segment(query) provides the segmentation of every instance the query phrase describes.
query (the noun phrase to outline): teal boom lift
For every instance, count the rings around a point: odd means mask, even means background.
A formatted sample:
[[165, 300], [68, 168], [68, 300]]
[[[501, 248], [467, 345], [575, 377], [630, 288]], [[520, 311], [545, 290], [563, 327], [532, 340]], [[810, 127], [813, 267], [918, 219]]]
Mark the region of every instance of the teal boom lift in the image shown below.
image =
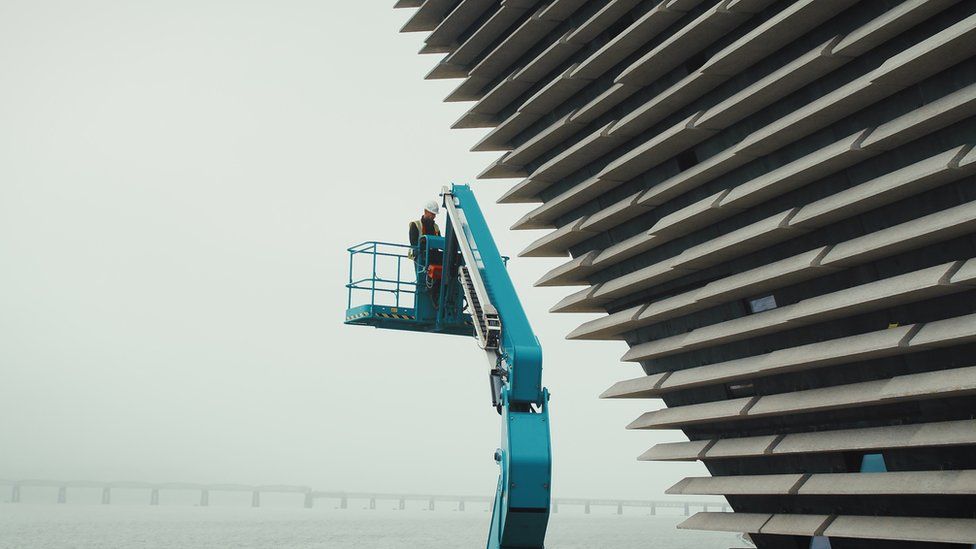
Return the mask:
[[[542, 354], [540, 345], [532, 329], [475, 196], [467, 185], [454, 185], [441, 193], [448, 218], [443, 236], [422, 236], [416, 247], [370, 241], [350, 248], [349, 295], [345, 323], [379, 328], [473, 336], [488, 358], [492, 402], [502, 417], [501, 447], [493, 455], [500, 468], [487, 549], [543, 548], [550, 508], [551, 474], [551, 450], [548, 417], [548, 390], [542, 386]], [[367, 294], [366, 303], [354, 306], [355, 299]], [[365, 266], [371, 273], [359, 276], [356, 269]]]

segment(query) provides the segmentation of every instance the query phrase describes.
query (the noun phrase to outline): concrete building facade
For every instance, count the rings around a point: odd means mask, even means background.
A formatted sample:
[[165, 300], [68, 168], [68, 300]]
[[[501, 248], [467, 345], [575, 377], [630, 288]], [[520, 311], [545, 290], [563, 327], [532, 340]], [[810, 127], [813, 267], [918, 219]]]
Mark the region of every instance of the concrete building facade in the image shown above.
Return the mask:
[[521, 256], [566, 258], [536, 284], [567, 287], [567, 296], [553, 307], [554, 313], [599, 312], [606, 315], [580, 325], [569, 339], [624, 339], [630, 348], [621, 360], [639, 363], [646, 375], [614, 384], [604, 397], [662, 399], [668, 407], [636, 417], [630, 429], [681, 429], [689, 442], [656, 445], [641, 460], [702, 460], [712, 477], [676, 479], [673, 494], [726, 496], [734, 513], [698, 513], [680, 527], [748, 533], [760, 548], [972, 547], [976, 540], [976, 155], [976, 1], [960, 0], [400, 0], [395, 6], [415, 9], [402, 31], [427, 33], [422, 52], [439, 55], [427, 78], [459, 80], [448, 100], [472, 103], [455, 128], [490, 128], [473, 150], [501, 153], [480, 178], [518, 178], [499, 202], [534, 205], [512, 229], [547, 229]]

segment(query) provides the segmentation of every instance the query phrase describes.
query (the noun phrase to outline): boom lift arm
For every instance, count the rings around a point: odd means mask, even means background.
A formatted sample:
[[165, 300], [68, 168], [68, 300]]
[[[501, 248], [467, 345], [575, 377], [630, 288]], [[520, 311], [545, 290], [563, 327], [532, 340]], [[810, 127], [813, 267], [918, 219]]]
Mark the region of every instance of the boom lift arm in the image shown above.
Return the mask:
[[[548, 416], [548, 391], [542, 385], [542, 356], [541, 347], [532, 329], [474, 194], [466, 184], [444, 187], [442, 194], [447, 215], [444, 237], [423, 237], [416, 253], [414, 309], [392, 308], [401, 318], [389, 318], [388, 309], [372, 304], [347, 310], [347, 323], [372, 325], [377, 327], [475, 336], [478, 344], [485, 352], [490, 368], [492, 403], [502, 416], [501, 444], [494, 457], [500, 468], [487, 549], [527, 548], [542, 549], [549, 515], [551, 486], [551, 451]], [[442, 260], [440, 284], [432, 283], [431, 266], [438, 259]], [[351, 265], [349, 291], [366, 289], [353, 280]], [[374, 256], [373, 296], [376, 290], [375, 260]], [[353, 254], [360, 253], [361, 246], [349, 249]], [[435, 297], [424, 292], [425, 287], [431, 289]]]

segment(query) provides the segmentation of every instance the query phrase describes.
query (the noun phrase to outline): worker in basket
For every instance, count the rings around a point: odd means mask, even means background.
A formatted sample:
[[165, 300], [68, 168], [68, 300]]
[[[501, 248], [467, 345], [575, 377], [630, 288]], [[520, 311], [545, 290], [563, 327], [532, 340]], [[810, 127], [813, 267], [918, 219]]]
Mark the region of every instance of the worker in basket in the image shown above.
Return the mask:
[[[435, 219], [439, 209], [438, 202], [431, 200], [425, 205], [423, 213], [419, 220], [412, 221], [409, 225], [409, 240], [411, 248], [408, 254], [409, 258], [416, 261], [416, 254], [419, 250], [421, 237], [428, 235], [441, 236], [440, 230]], [[426, 285], [435, 307], [437, 307], [442, 273], [442, 252], [434, 249], [428, 259]]]

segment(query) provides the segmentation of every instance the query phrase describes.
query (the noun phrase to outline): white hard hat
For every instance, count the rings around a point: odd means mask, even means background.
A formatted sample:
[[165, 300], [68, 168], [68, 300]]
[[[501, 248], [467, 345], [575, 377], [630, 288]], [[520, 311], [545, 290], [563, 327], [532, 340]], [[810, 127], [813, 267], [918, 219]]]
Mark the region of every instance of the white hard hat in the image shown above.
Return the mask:
[[437, 202], [433, 200], [430, 200], [425, 206], [425, 210], [430, 212], [436, 215], [439, 211], [439, 207]]

